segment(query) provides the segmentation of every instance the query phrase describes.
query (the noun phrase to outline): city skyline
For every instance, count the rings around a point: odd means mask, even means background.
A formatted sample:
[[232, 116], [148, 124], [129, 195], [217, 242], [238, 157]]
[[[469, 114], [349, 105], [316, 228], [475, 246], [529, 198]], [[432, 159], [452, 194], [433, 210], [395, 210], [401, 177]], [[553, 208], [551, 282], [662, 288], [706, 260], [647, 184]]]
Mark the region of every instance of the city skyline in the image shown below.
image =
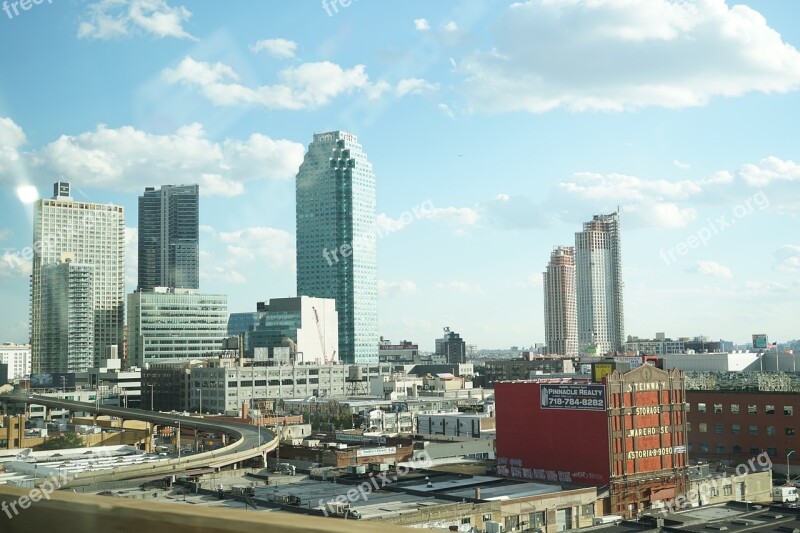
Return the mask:
[[205, 293], [228, 294], [230, 312], [250, 311], [256, 301], [296, 295], [295, 179], [311, 134], [339, 130], [355, 133], [366, 147], [376, 175], [379, 335], [416, 341], [428, 352], [446, 324], [480, 347], [528, 346], [544, 340], [542, 271], [555, 244], [570, 244], [577, 226], [596, 214], [619, 210], [624, 223], [625, 334], [646, 338], [662, 331], [671, 337], [703, 335], [747, 344], [752, 333], [765, 332], [776, 342], [797, 338], [793, 302], [800, 293], [800, 247], [795, 230], [800, 203], [794, 117], [800, 103], [800, 38], [796, 31], [800, 5], [793, 1], [634, 2], [624, 11], [602, 0], [584, 6], [591, 20], [605, 20], [603, 29], [586, 24], [577, 3], [529, 2], [410, 2], [382, 5], [359, 2], [330, 15], [316, 2], [297, 2], [277, 10], [256, 3], [243, 10], [221, 10], [193, 1], [160, 0], [144, 19], [129, 15], [129, 3], [45, 4], [3, 20], [0, 43], [10, 50], [25, 44], [26, 61], [9, 61], [0, 88], [0, 299], [0, 339], [28, 342], [33, 205], [58, 180], [71, 181], [76, 201], [119, 205], [128, 212], [125, 228], [125, 294], [137, 287], [139, 223], [130, 215], [145, 187], [173, 183], [198, 183], [204, 194], [199, 223], [199, 281]]

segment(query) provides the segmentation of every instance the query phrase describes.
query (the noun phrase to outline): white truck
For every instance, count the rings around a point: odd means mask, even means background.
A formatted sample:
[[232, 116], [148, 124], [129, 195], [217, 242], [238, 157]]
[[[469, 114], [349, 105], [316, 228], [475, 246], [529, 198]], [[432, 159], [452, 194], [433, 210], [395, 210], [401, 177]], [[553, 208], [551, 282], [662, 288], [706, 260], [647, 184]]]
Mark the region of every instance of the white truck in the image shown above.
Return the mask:
[[796, 487], [786, 486], [779, 487], [773, 487], [772, 492], [773, 502], [784, 503], [793, 503], [798, 501], [798, 493]]

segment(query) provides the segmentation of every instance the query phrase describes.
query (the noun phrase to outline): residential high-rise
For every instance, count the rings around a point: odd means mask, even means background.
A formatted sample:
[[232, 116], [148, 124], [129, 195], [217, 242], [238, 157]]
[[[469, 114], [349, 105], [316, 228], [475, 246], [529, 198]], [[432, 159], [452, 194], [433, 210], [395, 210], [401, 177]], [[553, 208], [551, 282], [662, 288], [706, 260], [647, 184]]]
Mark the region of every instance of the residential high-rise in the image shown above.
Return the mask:
[[549, 263], [543, 275], [545, 333], [547, 354], [575, 356], [579, 353], [578, 346], [577, 306], [576, 299], [575, 248], [560, 245], [552, 251]]
[[335, 299], [339, 322], [339, 359], [346, 363], [377, 363], [379, 341], [377, 311], [376, 233], [376, 194], [375, 177], [371, 164], [355, 136], [339, 130], [325, 133], [315, 134], [297, 174], [296, 197], [297, 295]]
[[75, 263], [67, 258], [62, 262], [44, 265], [41, 269], [42, 330], [41, 343], [41, 372], [85, 372], [94, 366], [94, 330], [93, 265]]
[[25, 344], [3, 343], [0, 347], [0, 363], [9, 365], [9, 379], [12, 380], [22, 378], [31, 374], [31, 352], [29, 344]]
[[583, 353], [605, 353], [611, 351], [622, 351], [624, 342], [623, 287], [621, 260], [620, 224], [618, 211], [608, 215], [595, 215], [591, 221], [584, 223], [582, 232], [577, 232], [575, 236], [575, 259], [579, 350]]
[[160, 287], [199, 289], [199, 185], [165, 185], [157, 190], [152, 187], [146, 188], [138, 203], [138, 290], [147, 291]]
[[93, 365], [99, 365], [108, 346], [119, 346], [122, 341], [122, 332], [124, 321], [124, 260], [125, 242], [124, 211], [123, 207], [110, 204], [101, 204], [73, 199], [70, 194], [70, 185], [66, 182], [57, 182], [54, 187], [54, 196], [50, 199], [41, 199], [35, 203], [33, 227], [33, 254], [31, 284], [31, 347], [33, 372], [48, 371], [42, 365], [46, 359], [48, 367], [53, 360], [53, 354], [44, 353], [43, 339], [49, 334], [43, 291], [42, 267], [69, 257], [75, 265], [92, 265], [93, 323], [85, 325], [94, 329]]
[[444, 327], [444, 337], [435, 339], [435, 350], [436, 354], [444, 357], [446, 364], [466, 364], [466, 346], [465, 342], [458, 333], [451, 331], [449, 327]]
[[227, 330], [227, 295], [203, 294], [194, 289], [176, 289], [159, 287], [151, 291], [128, 294], [128, 365], [142, 367], [146, 364], [168, 359], [192, 359], [217, 356], [221, 353]]

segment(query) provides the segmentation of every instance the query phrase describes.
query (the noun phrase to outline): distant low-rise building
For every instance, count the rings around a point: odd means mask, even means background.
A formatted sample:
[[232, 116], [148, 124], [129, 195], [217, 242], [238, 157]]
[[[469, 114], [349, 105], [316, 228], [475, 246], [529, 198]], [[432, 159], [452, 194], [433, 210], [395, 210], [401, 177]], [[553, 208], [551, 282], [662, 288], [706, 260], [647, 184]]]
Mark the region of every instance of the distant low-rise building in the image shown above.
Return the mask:
[[466, 344], [459, 334], [446, 327], [444, 330], [444, 337], [435, 340], [436, 354], [444, 357], [447, 364], [461, 364], [466, 363]]

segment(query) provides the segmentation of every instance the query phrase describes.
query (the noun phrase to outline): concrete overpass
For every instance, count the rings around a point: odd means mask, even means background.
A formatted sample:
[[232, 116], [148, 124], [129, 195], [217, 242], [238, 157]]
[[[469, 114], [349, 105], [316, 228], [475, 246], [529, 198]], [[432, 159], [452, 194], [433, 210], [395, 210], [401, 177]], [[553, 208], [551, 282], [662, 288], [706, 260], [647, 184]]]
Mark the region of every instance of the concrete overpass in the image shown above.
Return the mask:
[[219, 468], [260, 456], [264, 457], [277, 447], [278, 440], [274, 432], [261, 428], [260, 435], [258, 428], [250, 425], [215, 421], [211, 419], [184, 416], [176, 414], [165, 413], [80, 402], [35, 395], [30, 396], [7, 394], [1, 394], [0, 402], [32, 404], [78, 412], [85, 412], [100, 416], [111, 416], [126, 420], [141, 420], [153, 425], [153, 431], [157, 425], [181, 428], [220, 434], [227, 437], [231, 442], [218, 449], [144, 465], [132, 465], [93, 472], [85, 471], [72, 476], [63, 486], [75, 487], [98, 483], [164, 475], [181, 472], [185, 470], [204, 467]]

